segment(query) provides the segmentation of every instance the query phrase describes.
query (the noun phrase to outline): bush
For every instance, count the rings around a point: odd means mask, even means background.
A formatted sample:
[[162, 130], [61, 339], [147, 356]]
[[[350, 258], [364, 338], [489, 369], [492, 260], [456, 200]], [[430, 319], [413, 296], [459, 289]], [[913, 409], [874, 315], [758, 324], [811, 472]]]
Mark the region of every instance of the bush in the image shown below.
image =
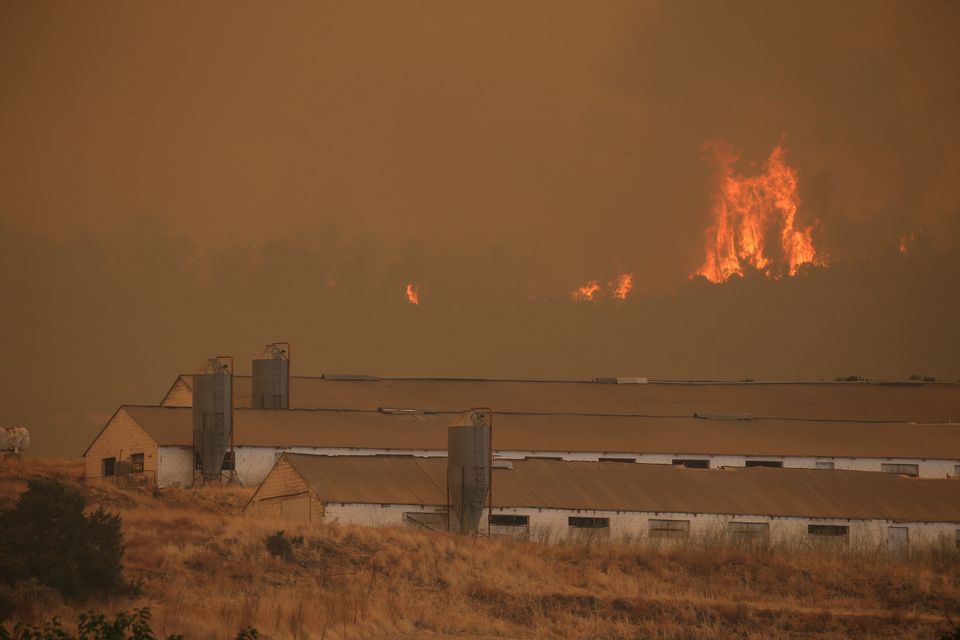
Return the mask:
[[[82, 613], [76, 622], [77, 635], [71, 635], [64, 630], [59, 620], [55, 619], [39, 627], [16, 623], [11, 631], [4, 626], [0, 626], [0, 640], [157, 640], [150, 625], [151, 613], [147, 607], [129, 612], [121, 612], [112, 620], [107, 619], [103, 614], [92, 612]], [[247, 627], [239, 632], [235, 640], [256, 640], [260, 637], [256, 629]], [[166, 640], [183, 640], [183, 636], [171, 635]]]
[[90, 594], [111, 594], [130, 590], [122, 578], [123, 545], [120, 518], [99, 508], [89, 515], [85, 514], [86, 501], [79, 491], [53, 479], [29, 480], [27, 491], [21, 495], [14, 509], [0, 514], [0, 564], [4, 569], [0, 574], [0, 582], [11, 585], [33, 579], [58, 591], [66, 598], [76, 598]]
[[279, 531], [267, 537], [266, 546], [271, 555], [280, 557], [286, 560], [292, 560], [293, 556], [293, 547], [303, 545], [303, 536], [292, 538], [286, 536], [284, 531]]

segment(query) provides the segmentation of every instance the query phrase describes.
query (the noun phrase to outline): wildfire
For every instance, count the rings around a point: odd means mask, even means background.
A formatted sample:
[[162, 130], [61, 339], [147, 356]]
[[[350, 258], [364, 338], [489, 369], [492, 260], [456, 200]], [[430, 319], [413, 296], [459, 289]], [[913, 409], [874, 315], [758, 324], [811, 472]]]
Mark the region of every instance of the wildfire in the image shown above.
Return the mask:
[[922, 227], [916, 230], [904, 235], [900, 239], [898, 249], [900, 254], [904, 255], [911, 251], [918, 237], [919, 233], [923, 231]]
[[586, 284], [571, 293], [571, 299], [575, 301], [592, 301], [596, 296], [600, 290], [600, 286], [597, 280], [591, 280]]
[[614, 297], [619, 300], [625, 300], [633, 287], [633, 275], [630, 273], [623, 273], [618, 276], [617, 280], [613, 283], [611, 285]]
[[[707, 231], [706, 256], [703, 264], [693, 275], [701, 275], [715, 283], [723, 282], [736, 275], [743, 275], [744, 266], [748, 266], [772, 276], [779, 276], [782, 269], [774, 270], [774, 260], [778, 258], [788, 275], [794, 276], [802, 264], [823, 264], [813, 245], [812, 232], [816, 223], [807, 227], [798, 228], [796, 218], [799, 202], [797, 172], [784, 161], [786, 153], [782, 146], [775, 147], [765, 164], [763, 173], [755, 176], [741, 176], [732, 167], [739, 157], [736, 152], [718, 145], [710, 145], [717, 168], [717, 182], [712, 213], [714, 221]], [[775, 229], [780, 251], [772, 259], [766, 252], [766, 245]]]
[[409, 303], [415, 305], [419, 305], [419, 286], [411, 283], [406, 285], [405, 291], [407, 299]]

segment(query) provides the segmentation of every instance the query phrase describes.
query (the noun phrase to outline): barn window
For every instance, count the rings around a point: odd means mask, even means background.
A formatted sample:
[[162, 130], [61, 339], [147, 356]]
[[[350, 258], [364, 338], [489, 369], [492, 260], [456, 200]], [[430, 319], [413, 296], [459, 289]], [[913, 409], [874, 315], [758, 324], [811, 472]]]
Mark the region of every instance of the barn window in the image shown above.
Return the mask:
[[745, 522], [729, 522], [727, 526], [727, 531], [736, 539], [757, 539], [766, 537], [769, 533], [769, 523]]
[[919, 464], [881, 463], [881, 470], [882, 472], [905, 475], [915, 477], [919, 476]]
[[758, 467], [783, 468], [783, 461], [771, 460], [748, 460], [744, 463], [746, 467]]
[[446, 513], [434, 512], [404, 512], [404, 524], [409, 527], [437, 531], [446, 530], [447, 526], [446, 517]]
[[116, 461], [116, 457], [110, 457], [102, 459], [102, 475], [106, 477], [115, 476]]
[[816, 461], [815, 466], [816, 469], [828, 470], [832, 470], [836, 467], [834, 461]]
[[636, 463], [636, 458], [614, 457], [600, 457], [598, 462], [609, 462], [632, 463]]
[[221, 468], [222, 471], [231, 471], [235, 470], [235, 453], [236, 452], [232, 451], [225, 452]]
[[672, 539], [685, 538], [689, 537], [690, 524], [689, 520], [679, 520], [651, 519], [649, 522], [649, 535], [651, 539]]
[[609, 518], [601, 517], [580, 517], [572, 516], [568, 518], [568, 526], [572, 528], [599, 529], [604, 529], [609, 528]]
[[136, 453], [131, 455], [130, 460], [132, 466], [131, 471], [134, 472], [144, 472], [144, 453]]
[[845, 525], [822, 525], [810, 524], [808, 527], [808, 535], [819, 537], [846, 537], [849, 533], [849, 527]]
[[706, 469], [710, 469], [710, 461], [707, 459], [673, 459], [672, 464], [676, 466], [682, 466], [687, 468]]
[[527, 527], [529, 524], [529, 516], [525, 515], [503, 514], [494, 514], [490, 516], [489, 522], [491, 526], [516, 527]]

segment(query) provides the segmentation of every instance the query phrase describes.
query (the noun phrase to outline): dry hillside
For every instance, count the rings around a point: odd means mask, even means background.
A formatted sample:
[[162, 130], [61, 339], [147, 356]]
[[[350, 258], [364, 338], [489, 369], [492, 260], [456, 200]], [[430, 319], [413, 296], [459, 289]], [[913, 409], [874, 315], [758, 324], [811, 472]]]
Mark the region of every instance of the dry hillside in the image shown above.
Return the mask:
[[[85, 488], [92, 505], [101, 504], [122, 515], [127, 546], [125, 564], [128, 579], [142, 584], [142, 599], [65, 604], [44, 588], [32, 587], [18, 593], [19, 618], [35, 622], [57, 614], [65, 620], [90, 607], [110, 612], [149, 604], [158, 634], [183, 633], [188, 638], [227, 638], [249, 624], [269, 638], [756, 638], [782, 637], [813, 638], [883, 637], [888, 638], [938, 638], [952, 629], [949, 616], [960, 617], [960, 561], [954, 548], [894, 559], [877, 552], [835, 553], [760, 548], [739, 550], [702, 540], [660, 550], [641, 541], [547, 546], [533, 542], [463, 538], [399, 529], [370, 529], [325, 525], [286, 533], [304, 538], [288, 559], [269, 554], [265, 541], [280, 525], [246, 518], [239, 514], [250, 489], [165, 490], [159, 493], [108, 486]], [[26, 461], [0, 467], [0, 509], [10, 508], [29, 476], [57, 474], [80, 484], [80, 462]]]

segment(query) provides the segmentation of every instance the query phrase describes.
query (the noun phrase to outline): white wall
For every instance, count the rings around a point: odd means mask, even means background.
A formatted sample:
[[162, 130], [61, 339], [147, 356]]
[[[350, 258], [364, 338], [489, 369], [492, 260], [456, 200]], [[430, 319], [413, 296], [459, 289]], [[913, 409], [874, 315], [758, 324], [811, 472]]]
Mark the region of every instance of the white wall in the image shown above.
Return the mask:
[[192, 486], [193, 480], [193, 464], [194, 460], [193, 449], [189, 447], [169, 446], [160, 446], [158, 450], [158, 460], [157, 487], [164, 487], [174, 486], [187, 487]]
[[[567, 518], [571, 516], [610, 518], [609, 538], [646, 537], [650, 519], [689, 520], [691, 537], [723, 534], [728, 522], [764, 522], [769, 524], [771, 542], [792, 543], [815, 540], [807, 533], [808, 524], [849, 526], [849, 544], [871, 547], [886, 546], [888, 526], [908, 527], [910, 547], [916, 547], [936, 543], [942, 536], [951, 545], [955, 543], [960, 527], [960, 523], [898, 522], [883, 520], [864, 520], [808, 518], [676, 513], [625, 512], [592, 510], [569, 510], [514, 508], [494, 508], [494, 514], [512, 514], [529, 516], [530, 538], [545, 541], [558, 541], [570, 536], [579, 536], [592, 530], [570, 529]], [[385, 526], [404, 526], [404, 512], [435, 512], [442, 508], [419, 505], [383, 505], [327, 503], [325, 507], [324, 522], [380, 527]]]

